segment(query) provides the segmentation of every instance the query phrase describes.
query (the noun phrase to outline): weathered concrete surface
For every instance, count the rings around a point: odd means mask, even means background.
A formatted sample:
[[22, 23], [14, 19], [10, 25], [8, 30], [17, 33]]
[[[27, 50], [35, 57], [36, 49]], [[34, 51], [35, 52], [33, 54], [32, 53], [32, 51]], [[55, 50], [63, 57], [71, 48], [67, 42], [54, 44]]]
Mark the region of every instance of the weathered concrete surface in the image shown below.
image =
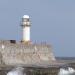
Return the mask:
[[10, 41], [2, 40], [0, 42], [0, 64], [11, 65], [26, 65], [24, 64], [29, 65], [30, 64], [35, 65], [40, 64], [38, 65], [43, 64], [48, 64], [55, 61], [55, 58], [53, 54], [51, 46], [44, 44], [31, 44], [17, 43], [10, 43]]

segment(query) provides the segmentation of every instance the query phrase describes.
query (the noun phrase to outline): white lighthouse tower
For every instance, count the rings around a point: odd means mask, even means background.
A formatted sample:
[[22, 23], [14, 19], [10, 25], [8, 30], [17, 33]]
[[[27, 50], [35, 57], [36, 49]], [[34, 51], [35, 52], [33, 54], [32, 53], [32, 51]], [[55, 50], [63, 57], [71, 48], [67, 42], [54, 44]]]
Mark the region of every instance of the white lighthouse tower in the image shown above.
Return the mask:
[[30, 41], [30, 28], [31, 24], [30, 26], [30, 20], [28, 19], [30, 19], [28, 15], [24, 15], [22, 18], [22, 22], [21, 26], [23, 30], [23, 35], [22, 42], [29, 43]]

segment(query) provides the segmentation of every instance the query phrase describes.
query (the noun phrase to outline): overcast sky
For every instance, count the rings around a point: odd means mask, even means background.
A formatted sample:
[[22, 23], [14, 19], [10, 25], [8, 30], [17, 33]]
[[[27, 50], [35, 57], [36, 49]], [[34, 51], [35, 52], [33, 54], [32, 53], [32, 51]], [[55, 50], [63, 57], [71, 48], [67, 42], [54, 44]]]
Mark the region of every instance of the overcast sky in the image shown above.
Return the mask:
[[25, 14], [30, 16], [31, 24], [32, 25], [31, 28], [31, 41], [33, 42], [37, 41], [35, 42], [41, 43], [39, 42], [44, 42], [46, 41], [47, 43], [52, 45], [54, 54], [56, 55], [54, 56], [75, 56], [75, 0], [0, 0], [0, 39], [5, 39], [7, 40], [14, 39], [18, 41], [20, 41], [22, 38], [22, 30], [20, 26], [21, 19], [24, 14], [25, 16]]

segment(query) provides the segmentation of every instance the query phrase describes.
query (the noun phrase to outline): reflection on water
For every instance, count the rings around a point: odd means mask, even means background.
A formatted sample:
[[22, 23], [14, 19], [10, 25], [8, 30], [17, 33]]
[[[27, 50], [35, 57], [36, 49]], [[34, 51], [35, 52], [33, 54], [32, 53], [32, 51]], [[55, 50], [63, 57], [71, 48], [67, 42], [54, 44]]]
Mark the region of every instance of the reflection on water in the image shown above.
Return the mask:
[[18, 68], [15, 68], [8, 72], [7, 75], [26, 75], [24, 72], [24, 68], [20, 67], [16, 67]]
[[59, 75], [75, 75], [75, 69], [74, 69], [70, 67], [66, 68], [68, 69], [62, 68], [60, 68], [60, 70], [58, 74]]

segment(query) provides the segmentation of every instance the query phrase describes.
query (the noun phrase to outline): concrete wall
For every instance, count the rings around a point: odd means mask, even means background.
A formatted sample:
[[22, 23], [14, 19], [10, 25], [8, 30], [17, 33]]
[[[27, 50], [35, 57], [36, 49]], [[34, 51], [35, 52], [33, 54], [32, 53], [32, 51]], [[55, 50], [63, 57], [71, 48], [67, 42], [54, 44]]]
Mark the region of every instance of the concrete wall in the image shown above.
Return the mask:
[[55, 58], [53, 54], [52, 49], [49, 45], [44, 45], [46, 44], [42, 45], [44, 44], [37, 45], [39, 44], [31, 44], [29, 45], [20, 43], [14, 44], [9, 42], [11, 41], [0, 41], [0, 53], [2, 61], [1, 59], [0, 61], [6, 64], [7, 65], [23, 64], [33, 64], [44, 63], [48, 63], [52, 61], [55, 61]]

